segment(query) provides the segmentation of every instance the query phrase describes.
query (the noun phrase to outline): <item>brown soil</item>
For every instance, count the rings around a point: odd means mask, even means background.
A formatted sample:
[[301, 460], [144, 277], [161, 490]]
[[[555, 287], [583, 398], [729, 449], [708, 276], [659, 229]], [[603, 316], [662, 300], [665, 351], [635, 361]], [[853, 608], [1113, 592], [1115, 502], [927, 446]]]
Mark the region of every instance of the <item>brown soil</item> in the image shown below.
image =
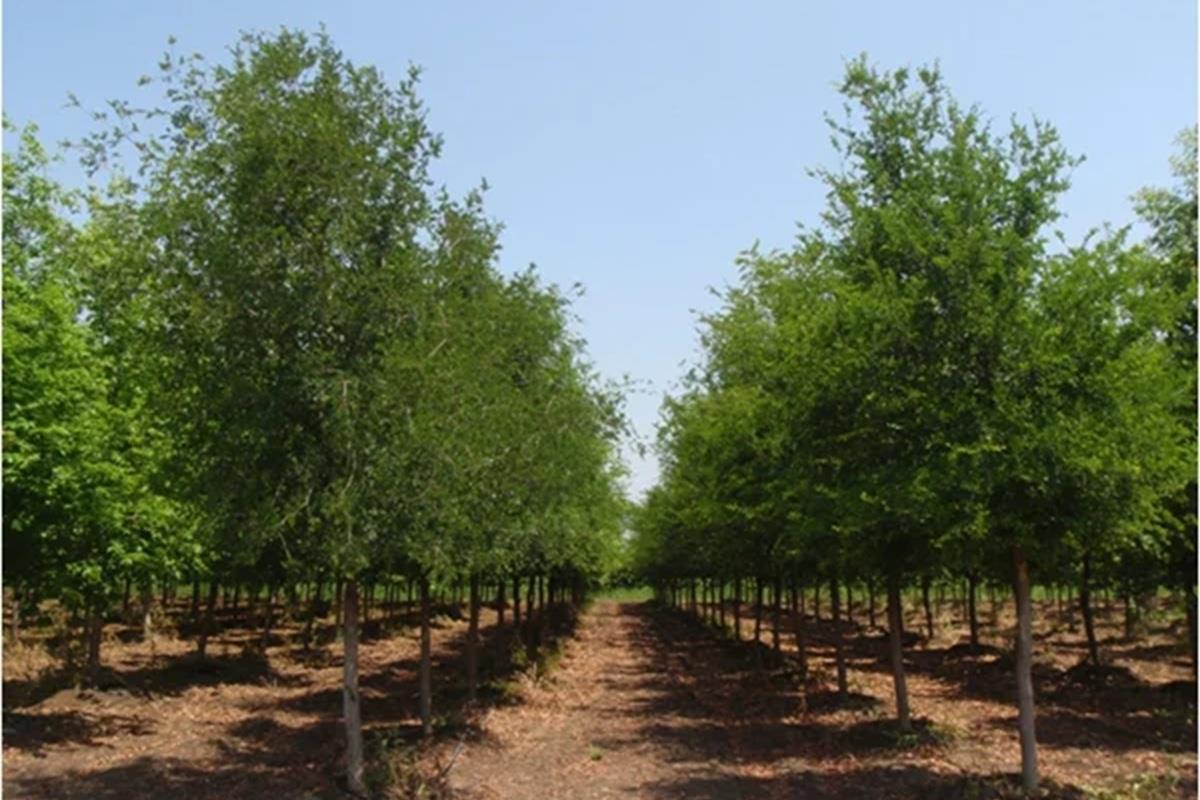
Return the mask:
[[[964, 644], [937, 639], [908, 650], [909, 686], [917, 722], [915, 736], [899, 737], [891, 720], [892, 686], [881, 632], [862, 630], [849, 642], [850, 698], [840, 703], [834, 690], [830, 625], [810, 622], [814, 679], [806, 688], [798, 685], [787, 657], [777, 659], [767, 647], [725, 639], [690, 615], [654, 606], [601, 603], [587, 617], [551, 682], [531, 692], [523, 704], [493, 712], [485, 726], [486, 738], [468, 748], [450, 773], [458, 791], [475, 798], [860, 798], [977, 798], [1014, 796], [1019, 759], [1011, 662], [992, 644], [974, 652]], [[1078, 637], [1043, 626], [1037, 663], [1038, 727], [1042, 772], [1049, 796], [1076, 798], [1103, 790], [1138, 791], [1129, 797], [1195, 797], [1195, 683], [1183, 682], [1190, 672], [1176, 647], [1154, 636], [1135, 645], [1105, 642], [1113, 665], [1097, 670], [1071, 668], [1080, 658]], [[744, 620], [744, 636], [752, 635], [752, 622]]]
[[[982, 612], [987, 644], [977, 652], [963, 645], [961, 620], [940, 617], [937, 637], [905, 650], [918, 733], [899, 738], [890, 720], [892, 692], [882, 631], [866, 627], [862, 608], [847, 631], [851, 695], [845, 703], [835, 697], [830, 624], [809, 622], [813, 679], [804, 687], [796, 679], [790, 633], [778, 658], [765, 646], [729, 640], [688, 614], [647, 604], [598, 603], [585, 616], [548, 680], [510, 680], [511, 628], [495, 626], [495, 613], [485, 609], [483, 675], [491, 681], [481, 713], [462, 713], [462, 657], [465, 623], [443, 615], [435, 628], [435, 710], [442, 733], [432, 746], [417, 749], [420, 768], [445, 770], [457, 795], [478, 798], [1012, 797], [1018, 754], [1009, 648], [1012, 619]], [[44, 628], [26, 634], [33, 644], [6, 648], [4, 666], [4, 796], [16, 798], [338, 798], [343, 753], [340, 726], [341, 651], [327, 623], [310, 653], [300, 648], [298, 625], [282, 625], [263, 654], [253, 644], [258, 634], [227, 618], [204, 663], [194, 659], [192, 643], [166, 632], [152, 643], [138, 642], [135, 629], [114, 623], [106, 628], [105, 677], [98, 690], [78, 691], [51, 652], [59, 653]], [[1123, 798], [1196, 797], [1196, 697], [1178, 626], [1159, 623], [1133, 643], [1119, 640], [1119, 616], [1101, 614], [1105, 667], [1080, 667], [1084, 643], [1048, 605], [1040, 610], [1036, 670], [1040, 756], [1049, 796], [1079, 798], [1107, 789]], [[416, 638], [411, 618], [370, 627], [360, 655], [368, 747], [376, 777], [390, 760], [382, 750], [412, 752], [417, 739]]]
[[[193, 643], [163, 635], [151, 643], [121, 640], [137, 638], [134, 629], [110, 624], [103, 652], [105, 675], [98, 690], [82, 690], [68, 685], [74, 676], [50, 668], [41, 645], [5, 649], [3, 797], [61, 799], [204, 798], [341, 798], [338, 781], [344, 771], [342, 730], [340, 726], [342, 657], [331, 624], [320, 630], [322, 645], [303, 651], [299, 625], [281, 625], [264, 654], [254, 647], [259, 633], [229, 624], [224, 633], [209, 643], [209, 659], [198, 661]], [[360, 671], [367, 745], [386, 737], [391, 743], [417, 739], [417, 636], [411, 616], [384, 632], [374, 620], [360, 649]], [[461, 706], [462, 653], [466, 623], [442, 615], [434, 626], [435, 716], [448, 728], [447, 711]], [[508, 628], [497, 630], [494, 612], [484, 609], [481, 632], [487, 645], [480, 668], [484, 677], [497, 672], [508, 647]]]

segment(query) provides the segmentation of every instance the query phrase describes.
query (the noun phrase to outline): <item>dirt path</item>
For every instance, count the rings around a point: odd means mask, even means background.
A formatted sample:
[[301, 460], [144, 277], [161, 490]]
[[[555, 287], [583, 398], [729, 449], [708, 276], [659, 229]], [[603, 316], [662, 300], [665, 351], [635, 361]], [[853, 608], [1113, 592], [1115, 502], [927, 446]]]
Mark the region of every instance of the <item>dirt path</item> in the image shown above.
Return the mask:
[[719, 641], [686, 635], [686, 630], [644, 607], [602, 601], [588, 615], [549, 685], [534, 689], [521, 704], [493, 711], [485, 726], [485, 737], [466, 749], [451, 774], [452, 787], [477, 798], [696, 798], [739, 798], [761, 794], [761, 771], [742, 753], [764, 745], [769, 723], [741, 715], [734, 704], [745, 692], [728, 693], [730, 676], [714, 662], [723, 661]]
[[[481, 735], [465, 748], [450, 772], [451, 786], [464, 796], [484, 800], [538, 798], [919, 798], [1008, 797], [1018, 760], [1006, 669], [989, 654], [964, 658], [944, 649], [911, 653], [910, 689], [919, 715], [917, 736], [901, 740], [891, 718], [889, 677], [882, 638], [858, 638], [849, 652], [853, 679], [849, 702], [838, 703], [829, 689], [832, 651], [822, 629], [812, 630], [813, 680], [806, 696], [786, 667], [762, 667], [772, 659], [767, 647], [723, 640], [690, 616], [653, 606], [604, 602], [587, 614], [551, 681], [528, 691], [522, 703], [494, 710], [484, 722]], [[1172, 724], [1159, 710], [1155, 719], [1142, 716], [1175, 703], [1157, 688], [1122, 686], [1118, 696], [1146, 706], [1124, 714], [1046, 665], [1042, 685], [1043, 767], [1051, 797], [1084, 798], [1081, 786], [1120, 785], [1136, 775], [1155, 782], [1155, 790], [1137, 797], [1194, 797], [1194, 727], [1184, 719]], [[1124, 723], [1099, 728], [1100, 714]], [[1134, 720], [1146, 723], [1144, 731], [1123, 730]]]

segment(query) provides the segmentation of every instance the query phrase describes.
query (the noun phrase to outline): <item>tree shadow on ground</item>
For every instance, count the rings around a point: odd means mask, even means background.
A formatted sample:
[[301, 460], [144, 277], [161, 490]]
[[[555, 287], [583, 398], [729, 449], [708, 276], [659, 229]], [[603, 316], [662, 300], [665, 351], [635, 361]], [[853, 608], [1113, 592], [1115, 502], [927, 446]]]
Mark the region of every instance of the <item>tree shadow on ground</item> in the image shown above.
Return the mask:
[[[644, 788], [647, 797], [664, 800], [671, 798], [693, 798], [698, 800], [746, 800], [789, 797], [810, 800], [844, 800], [850, 798], [886, 797], [892, 800], [1012, 800], [1025, 796], [1020, 792], [1018, 776], [1003, 774], [981, 776], [944, 773], [921, 767], [899, 765], [892, 767], [870, 767], [848, 770], [799, 770], [781, 778], [761, 778], [732, 774], [716, 777], [697, 777], [655, 782]], [[1037, 796], [1046, 800], [1085, 800], [1089, 796], [1081, 790], [1043, 780], [1043, 792]]]

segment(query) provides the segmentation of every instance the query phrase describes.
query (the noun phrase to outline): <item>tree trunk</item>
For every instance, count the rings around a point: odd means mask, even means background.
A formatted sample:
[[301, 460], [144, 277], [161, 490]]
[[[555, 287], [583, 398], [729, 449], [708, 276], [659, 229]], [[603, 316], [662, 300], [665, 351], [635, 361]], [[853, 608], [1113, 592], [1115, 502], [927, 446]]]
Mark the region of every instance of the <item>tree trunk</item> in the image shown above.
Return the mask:
[[197, 577], [192, 583], [189, 615], [192, 623], [195, 624], [199, 621], [200, 585], [200, 581]]
[[723, 578], [718, 581], [717, 590], [717, 600], [719, 620], [719, 624], [722, 631], [724, 631], [726, 627], [725, 590], [725, 582]]
[[899, 575], [893, 571], [887, 577], [887, 609], [889, 633], [889, 644], [899, 727], [902, 732], [911, 732], [910, 711], [905, 671], [903, 661], [903, 621]]
[[875, 582], [873, 578], [868, 581], [869, 604], [868, 611], [869, 626], [873, 629], [876, 627], [876, 607]]
[[817, 623], [821, 621], [820, 598], [820, 582], [819, 580], [814, 584], [813, 597], [813, 607], [814, 619]]
[[479, 589], [479, 580], [477, 576], [471, 575], [469, 586], [469, 597], [468, 628], [466, 642], [466, 648], [468, 695], [468, 703], [474, 704], [477, 696], [478, 670], [480, 594]]
[[1035, 730], [1034, 695], [1032, 677], [1032, 610], [1027, 562], [1021, 547], [1013, 547], [1014, 570], [1013, 583], [1018, 619], [1018, 632], [1016, 646], [1016, 670], [1019, 730], [1022, 759], [1022, 782], [1024, 790], [1029, 794], [1037, 791], [1039, 782]]
[[844, 647], [843, 634], [841, 627], [840, 604], [841, 606], [840, 590], [837, 578], [833, 576], [830, 580], [831, 612], [834, 636], [838, 696], [842, 701], [846, 700], [848, 696], [847, 669]]
[[148, 582], [140, 588], [140, 601], [142, 617], [142, 635], [143, 641], [148, 641], [152, 638], [153, 632], [153, 595], [152, 588]]
[[1091, 573], [1091, 553], [1085, 552], [1083, 558], [1082, 573], [1080, 587], [1080, 600], [1081, 612], [1083, 617], [1090, 662], [1095, 666], [1100, 666], [1099, 653], [1095, 630], [1093, 612], [1091, 605], [1090, 581]]
[[1127, 591], [1122, 593], [1124, 616], [1124, 637], [1126, 641], [1131, 641], [1135, 638], [1136, 616], [1135, 606], [1130, 592]]
[[420, 603], [420, 651], [419, 674], [419, 712], [424, 736], [432, 736], [432, 681], [431, 658], [431, 621], [430, 590], [428, 578], [423, 575], [419, 581]]
[[198, 638], [198, 654], [201, 659], [206, 657], [207, 642], [213, 628], [215, 606], [219, 585], [216, 580], [210, 580], [209, 589], [205, 611]]
[[[264, 613], [264, 621], [263, 628], [260, 639], [260, 648], [265, 652], [269, 644], [272, 629], [274, 620], [274, 609], [276, 598], [276, 588], [273, 584], [268, 590]], [[356, 595], [356, 616], [357, 614], [357, 593]], [[356, 594], [357, 592], [357, 581], [356, 583]], [[356, 626], [358, 621], [356, 617]]]
[[977, 576], [974, 572], [968, 573], [968, 595], [967, 599], [970, 637], [970, 643], [972, 647], [978, 647], [979, 643], [979, 628], [977, 616], [976, 602], [977, 586], [978, 581]]
[[804, 616], [801, 612], [793, 616], [794, 624], [794, 635], [798, 653], [798, 667], [799, 677], [802, 685], [806, 685], [808, 678], [808, 664], [807, 643]]
[[754, 642], [757, 644], [761, 642], [762, 609], [764, 598], [764, 586], [761, 578], [755, 578], [756, 594], [755, 612], [754, 629]]
[[733, 608], [735, 641], [741, 641], [741, 608], [742, 586], [742, 579], [739, 577], [734, 579], [734, 591]]
[[497, 582], [496, 606], [498, 622], [497, 627], [503, 626], [505, 615], [505, 581], [502, 579]]
[[361, 706], [358, 683], [358, 585], [355, 577], [340, 583], [343, 587], [344, 599], [342, 604], [344, 629], [343, 642], [344, 655], [343, 684], [343, 702], [346, 739], [347, 787], [351, 793], [363, 796], [366, 792], [363, 777], [363, 748]]
[[514, 630], [515, 636], [519, 642], [522, 638], [522, 617], [521, 610], [520, 581], [519, 577], [514, 577], [512, 586], [513, 602], [512, 610], [513, 610]]
[[927, 643], [933, 639], [934, 631], [933, 615], [930, 600], [930, 591], [931, 579], [928, 575], [924, 575], [921, 582], [922, 601], [926, 624], [927, 638]]
[[21, 609], [21, 593], [19, 588], [15, 588], [13, 592], [11, 623], [11, 638], [14, 645], [19, 642]]
[[98, 685], [99, 679], [101, 646], [103, 630], [103, 612], [95, 608], [89, 613], [86, 625], [87, 660], [86, 665], [87, 678], [89, 685], [94, 687]]
[[777, 577], [774, 582], [773, 586], [772, 647], [773, 651], [777, 654], [781, 651], [780, 634], [781, 604], [782, 586], [782, 579]]
[[1185, 588], [1185, 597], [1186, 607], [1185, 612], [1187, 623], [1189, 643], [1189, 649], [1193, 678], [1197, 677], [1197, 599], [1195, 585], [1189, 582]]
[[130, 577], [124, 578], [124, 585], [122, 603], [122, 609], [121, 613], [123, 621], [128, 622], [129, 620], [131, 599], [132, 581]]
[[845, 588], [846, 590], [846, 598], [845, 615], [847, 623], [852, 627], [854, 626], [853, 611], [853, 600], [852, 583], [848, 581]]
[[235, 619], [237, 618], [239, 606], [240, 595], [241, 587], [240, 583], [236, 583], [233, 588], [232, 607], [231, 612]]

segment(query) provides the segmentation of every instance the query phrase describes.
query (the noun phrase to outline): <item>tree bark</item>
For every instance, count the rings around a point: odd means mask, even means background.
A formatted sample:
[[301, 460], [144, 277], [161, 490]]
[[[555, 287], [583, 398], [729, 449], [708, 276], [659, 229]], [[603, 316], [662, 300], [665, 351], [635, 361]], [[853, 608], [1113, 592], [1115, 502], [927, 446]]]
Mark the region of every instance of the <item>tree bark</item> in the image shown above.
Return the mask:
[[203, 620], [201, 624], [197, 644], [199, 657], [202, 659], [206, 657], [206, 651], [207, 643], [213, 627], [215, 606], [219, 585], [216, 580], [210, 580], [207, 601]]
[[876, 607], [875, 584], [874, 577], [868, 581], [869, 604], [868, 607], [868, 615], [869, 625], [873, 630], [876, 626]]
[[[193, 624], [197, 623], [199, 619], [200, 587], [200, 580], [197, 578], [192, 581], [189, 616]], [[164, 588], [164, 598], [165, 596], [165, 586]]]
[[87, 660], [86, 664], [87, 678], [90, 686], [97, 686], [99, 681], [101, 646], [103, 630], [103, 612], [95, 608], [88, 615], [86, 626]]
[[754, 642], [757, 644], [761, 642], [762, 609], [764, 597], [764, 586], [761, 578], [755, 578], [756, 594], [754, 630]]
[[142, 617], [142, 635], [143, 641], [148, 641], [152, 638], [153, 632], [153, 595], [152, 588], [148, 582], [140, 588], [140, 601]]
[[820, 582], [819, 580], [814, 584], [813, 595], [813, 607], [814, 619], [817, 623], [821, 621], [820, 598]]
[[512, 580], [513, 609], [513, 615], [514, 633], [518, 642], [522, 640], [522, 619], [520, 589], [520, 578], [514, 576]]
[[21, 604], [21, 596], [20, 587], [14, 589], [13, 596], [11, 622], [11, 638], [14, 645], [19, 642], [20, 630]]
[[358, 683], [358, 587], [356, 579], [352, 578], [341, 583], [344, 595], [342, 606], [344, 614], [344, 626], [343, 645], [344, 650], [343, 693], [344, 720], [346, 737], [347, 787], [351, 793], [361, 795], [366, 793], [363, 777], [363, 749], [361, 707]]
[[466, 643], [468, 696], [468, 703], [474, 704], [477, 697], [478, 669], [480, 594], [478, 576], [471, 575], [469, 589], [469, 598], [468, 627]]
[[840, 699], [845, 700], [848, 696], [847, 669], [840, 612], [841, 600], [838, 579], [834, 576], [830, 581], [831, 614], [833, 625], [838, 693]]
[[782, 579], [777, 576], [773, 585], [772, 648], [777, 655], [781, 650], [780, 635], [781, 606], [782, 584]]
[[927, 575], [923, 575], [921, 583], [922, 601], [926, 624], [927, 642], [932, 641], [934, 634], [934, 628], [933, 615], [930, 600], [930, 594], [931, 578]]
[[735, 641], [741, 641], [741, 608], [742, 586], [742, 579], [739, 577], [734, 579], [733, 618], [734, 616], [734, 631]]
[[887, 577], [887, 608], [889, 635], [889, 644], [899, 728], [903, 732], [911, 731], [910, 711], [905, 671], [903, 661], [903, 621], [899, 575], [893, 571]]
[[[274, 621], [274, 609], [276, 598], [276, 588], [273, 584], [268, 590], [264, 613], [264, 622], [262, 632], [260, 638], [260, 647], [265, 653], [270, 641], [270, 636]], [[356, 616], [357, 614], [357, 598], [356, 600]], [[356, 594], [357, 592], [357, 582], [356, 584]], [[358, 621], [356, 617], [356, 626]]]
[[970, 643], [972, 647], [978, 647], [979, 641], [979, 628], [977, 614], [977, 591], [978, 579], [976, 573], [972, 572], [968, 574], [968, 595], [967, 600], [970, 637]]
[[1185, 588], [1185, 597], [1186, 607], [1185, 612], [1187, 623], [1189, 642], [1189, 649], [1193, 678], [1197, 677], [1197, 599], [1195, 585], [1189, 582]]
[[423, 736], [429, 736], [433, 734], [432, 715], [432, 680], [431, 657], [431, 623], [430, 590], [428, 578], [422, 575], [419, 582], [420, 600], [420, 651], [419, 674], [419, 710]]
[[1019, 729], [1022, 760], [1022, 782], [1024, 790], [1028, 793], [1037, 792], [1039, 781], [1035, 729], [1034, 695], [1032, 677], [1032, 610], [1028, 569], [1025, 555], [1020, 547], [1014, 547], [1012, 552], [1014, 566], [1013, 583], [1018, 619], [1018, 632], [1016, 644], [1016, 673]]
[[1082, 573], [1080, 587], [1080, 603], [1084, 624], [1088, 648], [1089, 660], [1095, 666], [1099, 666], [1100, 662], [1098, 645], [1095, 632], [1093, 612], [1091, 604], [1090, 580], [1091, 574], [1091, 553], [1085, 552], [1083, 558]]
[[804, 617], [803, 613], [798, 613], [793, 616], [794, 622], [794, 635], [798, 653], [798, 667], [799, 677], [802, 685], [806, 685], [808, 678], [808, 664], [807, 641]]
[[497, 582], [496, 606], [498, 622], [497, 623], [498, 627], [503, 626], [505, 615], [505, 581], [502, 579]]

